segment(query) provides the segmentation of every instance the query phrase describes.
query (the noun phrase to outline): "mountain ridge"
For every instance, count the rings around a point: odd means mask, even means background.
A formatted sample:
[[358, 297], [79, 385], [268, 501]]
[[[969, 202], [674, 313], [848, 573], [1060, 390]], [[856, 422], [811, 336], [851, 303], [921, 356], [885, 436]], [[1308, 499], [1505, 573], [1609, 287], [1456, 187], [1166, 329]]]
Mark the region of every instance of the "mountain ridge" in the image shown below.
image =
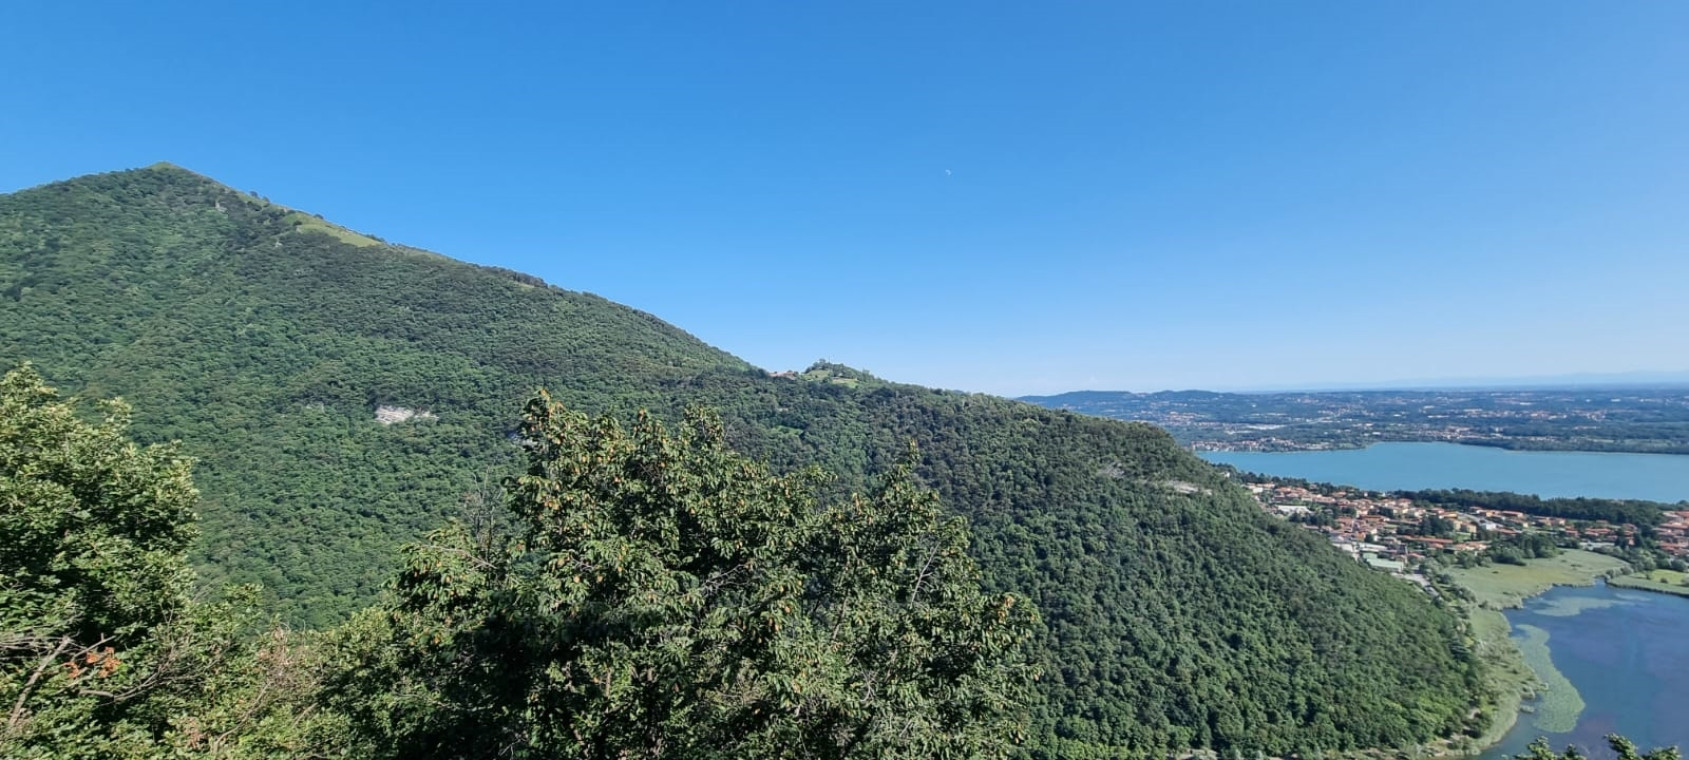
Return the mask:
[[[836, 473], [841, 491], [869, 483], [918, 442], [921, 477], [975, 527], [973, 551], [994, 587], [1025, 592], [1042, 610], [1047, 677], [1033, 747], [1042, 756], [1114, 755], [1193, 747], [1274, 752], [1413, 744], [1466, 727], [1475, 667], [1457, 620], [1404, 583], [1366, 570], [1313, 537], [1263, 517], [1239, 488], [1149, 425], [1099, 420], [994, 397], [890, 383], [838, 365], [818, 363], [808, 378], [777, 378], [649, 314], [523, 275], [385, 244], [359, 245], [306, 222], [300, 212], [251, 198], [180, 167], [168, 165], [78, 178], [0, 197], [0, 358], [31, 359], [55, 383], [92, 395], [123, 395], [136, 405], [136, 435], [152, 440], [180, 439], [198, 458], [206, 528], [195, 557], [209, 582], [262, 581], [277, 608], [299, 624], [330, 624], [379, 593], [398, 545], [450, 517], [479, 515], [517, 453], [505, 441], [521, 403], [542, 384], [574, 408], [621, 416], [644, 407], [671, 418], [695, 403], [721, 411], [730, 444], [785, 471], [818, 464]], [[382, 425], [383, 406], [433, 414]]]

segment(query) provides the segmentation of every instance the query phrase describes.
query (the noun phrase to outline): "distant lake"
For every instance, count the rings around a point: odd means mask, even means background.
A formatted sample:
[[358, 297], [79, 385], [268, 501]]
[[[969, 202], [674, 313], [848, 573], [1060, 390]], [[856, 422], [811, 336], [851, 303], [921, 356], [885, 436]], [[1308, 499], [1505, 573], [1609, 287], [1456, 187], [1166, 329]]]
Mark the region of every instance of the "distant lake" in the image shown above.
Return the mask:
[[1527, 602], [1525, 608], [1506, 612], [1516, 638], [1546, 635], [1547, 648], [1554, 666], [1575, 686], [1585, 705], [1571, 731], [1550, 732], [1543, 729], [1554, 721], [1547, 697], [1534, 713], [1522, 713], [1516, 726], [1500, 744], [1483, 754], [1480, 760], [1500, 760], [1522, 752], [1531, 740], [1544, 735], [1557, 751], [1571, 743], [1609, 758], [1603, 736], [1615, 732], [1629, 737], [1643, 750], [1670, 744], [1689, 749], [1689, 635], [1689, 598], [1602, 586], [1587, 588], [1556, 588]]
[[1354, 486], [1371, 490], [1408, 490], [1450, 488], [1528, 493], [1548, 497], [1588, 497], [1629, 498], [1671, 502], [1689, 499], [1689, 455], [1520, 451], [1445, 443], [1379, 443], [1365, 449], [1271, 453], [1251, 452], [1201, 452], [1203, 458], [1257, 473]]

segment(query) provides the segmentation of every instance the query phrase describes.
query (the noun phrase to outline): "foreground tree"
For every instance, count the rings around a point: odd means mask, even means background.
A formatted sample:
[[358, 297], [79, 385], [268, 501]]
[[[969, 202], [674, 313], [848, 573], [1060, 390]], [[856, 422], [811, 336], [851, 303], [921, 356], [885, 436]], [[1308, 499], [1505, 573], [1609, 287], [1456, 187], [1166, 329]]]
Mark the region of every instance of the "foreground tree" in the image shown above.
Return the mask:
[[779, 476], [725, 448], [719, 419], [692, 413], [676, 433], [642, 415], [630, 432], [609, 418], [592, 421], [542, 395], [528, 406], [521, 434], [529, 459], [527, 473], [507, 484], [517, 529], [508, 533], [452, 526], [408, 553], [389, 615], [362, 619], [342, 633], [357, 665], [333, 698], [357, 719], [371, 754], [411, 757], [743, 758], [988, 757], [1004, 755], [1016, 736], [1032, 670], [1026, 644], [1035, 616], [1022, 598], [985, 593], [966, 550], [967, 532], [959, 518], [945, 516], [932, 493], [917, 486], [908, 466], [889, 474], [878, 491], [829, 508], [818, 504], [819, 473]]
[[0, 380], [0, 635], [0, 698], [9, 710], [3, 738], [10, 752], [71, 754], [81, 742], [92, 742], [90, 727], [148, 723], [148, 697], [179, 679], [186, 659], [170, 631], [183, 616], [192, 579], [182, 555], [191, 536], [192, 509], [197, 497], [188, 476], [188, 462], [167, 447], [138, 448], [126, 439], [127, 408], [110, 401], [99, 423], [86, 423], [27, 365]]
[[255, 591], [243, 590], [215, 603], [197, 603], [189, 596], [195, 581], [183, 555], [192, 535], [196, 493], [189, 477], [189, 462], [169, 446], [138, 447], [127, 439], [128, 408], [109, 401], [99, 422], [86, 421], [27, 365], [0, 379], [0, 710], [0, 757], [89, 758], [186, 756], [259, 757], [290, 753], [321, 740], [306, 736], [309, 668], [299, 668], [301, 652], [280, 632], [261, 639], [253, 635]]

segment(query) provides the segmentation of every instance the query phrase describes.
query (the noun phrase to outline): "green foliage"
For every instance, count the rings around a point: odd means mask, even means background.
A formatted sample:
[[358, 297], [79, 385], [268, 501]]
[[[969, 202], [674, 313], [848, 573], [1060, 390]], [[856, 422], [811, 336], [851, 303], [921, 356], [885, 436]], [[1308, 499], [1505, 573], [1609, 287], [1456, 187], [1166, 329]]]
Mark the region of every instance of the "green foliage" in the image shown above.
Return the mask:
[[1395, 495], [1426, 504], [1467, 508], [1473, 507], [1520, 512], [1524, 514], [1579, 520], [1596, 520], [1619, 524], [1629, 523], [1645, 527], [1656, 527], [1664, 520], [1665, 512], [1678, 506], [1653, 501], [1592, 498], [1544, 498], [1529, 494], [1448, 489], [1399, 492]]
[[[1360, 567], [1304, 531], [1261, 516], [1245, 493], [1155, 428], [1082, 417], [995, 398], [896, 385], [841, 365], [820, 363], [798, 378], [773, 378], [641, 312], [502, 270], [469, 266], [408, 248], [346, 243], [296, 215], [167, 165], [74, 180], [0, 198], [0, 356], [33, 357], [46, 375], [99, 396], [119, 392], [138, 406], [134, 432], [143, 441], [177, 440], [198, 460], [205, 536], [191, 551], [206, 586], [260, 582], [267, 605], [295, 624], [318, 627], [353, 619], [322, 652], [327, 674], [396, 667], [377, 645], [402, 634], [355, 610], [371, 603], [399, 563], [399, 548], [467, 511], [496, 527], [485, 485], [519, 469], [522, 450], [510, 442], [523, 399], [545, 386], [573, 408], [628, 421], [642, 407], [673, 419], [693, 404], [720, 410], [724, 444], [784, 474], [819, 466], [838, 477], [809, 485], [818, 501], [839, 506], [895, 473], [913, 439], [921, 452], [911, 474], [972, 525], [971, 555], [992, 594], [1023, 593], [1043, 614], [1035, 633], [1043, 677], [1028, 732], [1033, 754], [1116, 755], [1192, 747], [1271, 752], [1412, 744], [1462, 729], [1477, 682], [1458, 622], [1410, 586]], [[397, 735], [422, 729], [405, 707], [443, 687], [403, 673], [396, 686], [358, 704], [358, 720]], [[374, 417], [382, 405], [434, 414], [384, 426]], [[471, 529], [464, 541], [497, 533]]]
[[96, 720], [107, 723], [145, 722], [145, 699], [173, 676], [166, 640], [183, 615], [191, 576], [182, 554], [190, 537], [189, 520], [196, 495], [188, 478], [188, 463], [167, 447], [138, 448], [126, 439], [127, 409], [114, 402], [98, 425], [84, 422], [27, 366], [0, 379], [0, 629], [0, 703], [11, 707], [3, 741], [20, 754], [34, 754], [70, 741], [65, 731]]
[[[475, 533], [458, 524], [408, 552], [387, 633], [377, 639], [408, 685], [372, 699], [384, 708], [363, 711], [370, 756], [415, 757], [987, 757], [1003, 755], [1029, 672], [1022, 653], [1032, 613], [1023, 598], [985, 594], [966, 550], [966, 527], [941, 512], [932, 493], [914, 486], [904, 468], [874, 494], [823, 510], [814, 495], [815, 473], [781, 477], [725, 448], [718, 419], [692, 414], [676, 435], [644, 417], [627, 433], [611, 417], [590, 421], [543, 397], [530, 406], [522, 433], [530, 461], [527, 474], [510, 483], [518, 531]], [[371, 694], [346, 700], [368, 705]]]
[[[97, 396], [122, 395], [140, 409], [134, 433], [145, 442], [179, 440], [198, 461], [207, 541], [195, 545], [196, 561], [208, 583], [259, 583], [294, 623], [320, 625], [337, 621], [375, 597], [400, 547], [454, 515], [458, 497], [475, 477], [513, 465], [516, 451], [493, 443], [509, 431], [525, 397], [542, 384], [562, 385], [562, 398], [585, 408], [657, 404], [656, 385], [718, 366], [743, 368], [743, 363], [641, 313], [587, 295], [534, 286], [535, 278], [470, 266], [408, 249], [351, 245], [297, 221], [297, 215], [173, 167], [91, 177], [0, 198], [0, 357], [32, 357], [52, 380]], [[373, 415], [380, 404], [428, 411], [437, 419], [382, 426]]]
[[1511, 564], [1523, 564], [1525, 560], [1553, 558], [1561, 554], [1562, 550], [1554, 536], [1542, 533], [1519, 533], [1509, 536], [1495, 536], [1479, 535], [1483, 539], [1488, 540], [1492, 543], [1485, 556], [1493, 561]]
[[922, 455], [920, 474], [972, 521], [975, 554], [994, 588], [1026, 593], [1044, 617], [1044, 700], [1034, 719], [1036, 751], [1060, 756], [1116, 756], [1194, 746], [1281, 754], [1321, 747], [1329, 750], [1402, 745], [1464, 730], [1471, 697], [1482, 690], [1458, 623], [1407, 584], [1361, 567], [1306, 531], [1262, 515], [1247, 494], [1154, 428], [1052, 412], [997, 398], [889, 384], [854, 391], [823, 384], [712, 375], [698, 381], [727, 418], [738, 446], [788, 469], [815, 462], [840, 473], [879, 471], [897, 460], [900, 440], [915, 439]]
[[[1607, 736], [1607, 740], [1617, 760], [1678, 760], [1681, 756], [1680, 750], [1675, 747], [1657, 748], [1646, 753], [1640, 753], [1631, 740], [1616, 734]], [[1539, 738], [1530, 744], [1527, 752], [1516, 756], [1516, 760], [1587, 760], [1587, 756], [1574, 746], [1569, 746], [1560, 754], [1556, 754], [1548, 744], [1546, 738]]]
[[188, 473], [189, 464], [170, 446], [137, 447], [126, 438], [128, 408], [113, 401], [97, 423], [86, 422], [27, 366], [0, 379], [0, 701], [9, 711], [0, 735], [0, 753], [7, 757], [89, 758], [187, 756], [258, 757], [290, 744], [308, 721], [285, 705], [310, 696], [299, 684], [306, 671], [276, 660], [288, 658], [281, 633], [264, 643], [252, 641], [253, 594], [248, 590], [211, 604], [190, 599], [193, 578], [184, 556], [197, 497]]

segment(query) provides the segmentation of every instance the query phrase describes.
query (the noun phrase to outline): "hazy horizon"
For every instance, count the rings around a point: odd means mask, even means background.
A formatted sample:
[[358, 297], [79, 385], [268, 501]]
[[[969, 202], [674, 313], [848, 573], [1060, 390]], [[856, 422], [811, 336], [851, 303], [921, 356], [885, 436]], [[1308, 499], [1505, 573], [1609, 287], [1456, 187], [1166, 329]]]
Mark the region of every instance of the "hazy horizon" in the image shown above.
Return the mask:
[[1358, 383], [1338, 381], [1291, 386], [1255, 387], [1229, 387], [1225, 386], [1142, 389], [1112, 388], [1079, 388], [1049, 393], [1020, 394], [1016, 397], [1050, 397], [1073, 393], [1096, 392], [1123, 392], [1141, 394], [1172, 392], [1263, 393], [1313, 393], [1359, 391], [1381, 391], [1488, 390], [1492, 391], [1525, 390], [1675, 389], [1689, 386], [1689, 370], [1679, 372], [1659, 371], [1645, 371], [1603, 374], [1576, 374], [1553, 376], [1412, 379], [1369, 383]]

